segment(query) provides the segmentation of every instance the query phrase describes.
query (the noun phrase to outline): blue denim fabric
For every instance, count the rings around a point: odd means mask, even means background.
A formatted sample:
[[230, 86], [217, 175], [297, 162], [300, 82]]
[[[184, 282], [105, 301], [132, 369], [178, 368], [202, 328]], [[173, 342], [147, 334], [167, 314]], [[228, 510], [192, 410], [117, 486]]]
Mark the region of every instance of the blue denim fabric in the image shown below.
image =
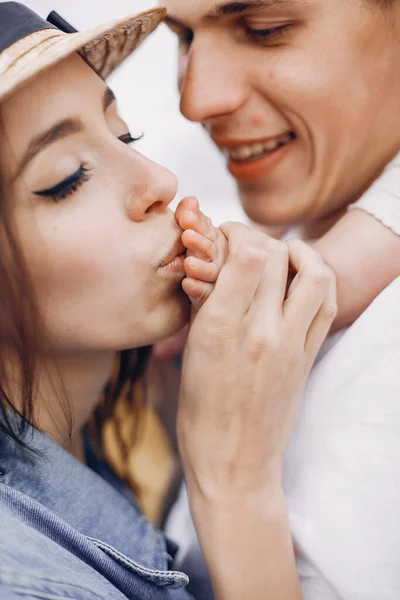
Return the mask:
[[54, 599], [92, 600], [96, 599], [119, 600], [126, 598], [134, 600], [188, 600], [190, 595], [183, 589], [189, 581], [184, 574], [168, 570], [172, 558], [168, 553], [169, 547], [163, 535], [146, 521], [128, 497], [87, 466], [78, 461], [44, 435], [32, 430], [29, 444], [40, 452], [40, 456], [31, 460], [17, 452], [10, 441], [0, 440], [0, 464], [6, 473], [0, 477], [0, 600], [12, 600], [19, 597]]

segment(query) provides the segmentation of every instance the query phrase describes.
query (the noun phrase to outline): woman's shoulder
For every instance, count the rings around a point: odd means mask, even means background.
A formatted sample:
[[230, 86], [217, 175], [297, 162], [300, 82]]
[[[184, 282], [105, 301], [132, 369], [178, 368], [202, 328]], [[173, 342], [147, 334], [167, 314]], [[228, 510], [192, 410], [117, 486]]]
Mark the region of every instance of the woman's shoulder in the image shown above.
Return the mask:
[[9, 470], [0, 479], [0, 521], [3, 525], [0, 540], [0, 582], [20, 581], [24, 588], [31, 580], [39, 586], [48, 581], [54, 586], [75, 585], [91, 592], [70, 593], [70, 597], [79, 599], [99, 596], [111, 599], [125, 597], [167, 598], [172, 590], [177, 590], [171, 598], [185, 598], [184, 587], [187, 583], [187, 576], [169, 570], [168, 550], [164, 536], [144, 519], [136, 508], [126, 497], [96, 473], [75, 459], [47, 438], [35, 433], [32, 444], [40, 454], [29, 461], [18, 455], [4, 461]]
[[[7, 594], [16, 594], [20, 596], [46, 598], [72, 597], [76, 600], [104, 598], [104, 592], [112, 600], [123, 599], [122, 594], [102, 578], [79, 558], [66, 550], [61, 544], [52, 539], [51, 522], [47, 522], [48, 535], [29, 524], [30, 516], [25, 513], [30, 510], [18, 497], [21, 493], [15, 494], [4, 484], [0, 484], [0, 517], [1, 525], [0, 548], [0, 598], [8, 598]], [[31, 504], [31, 511], [35, 510]]]

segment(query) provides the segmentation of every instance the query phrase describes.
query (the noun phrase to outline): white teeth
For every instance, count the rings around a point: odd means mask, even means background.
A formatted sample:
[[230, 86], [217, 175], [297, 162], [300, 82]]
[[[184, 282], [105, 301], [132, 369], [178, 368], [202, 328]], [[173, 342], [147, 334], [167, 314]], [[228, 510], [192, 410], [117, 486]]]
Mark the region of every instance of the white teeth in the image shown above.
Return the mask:
[[271, 151], [275, 150], [278, 146], [278, 144], [277, 140], [270, 140], [266, 142], [265, 141], [264, 147], [266, 151]]
[[255, 143], [253, 147], [253, 153], [256, 154], [262, 154], [264, 151], [264, 145], [261, 143]]
[[279, 137], [261, 142], [253, 143], [255, 144], [246, 145], [233, 149], [223, 149], [225, 155], [235, 161], [246, 161], [253, 157], [261, 156], [265, 153], [274, 151], [291, 140], [293, 139], [293, 134], [289, 132]]
[[233, 153], [234, 157], [235, 155], [235, 160], [246, 160], [252, 156], [253, 152], [251, 146], [243, 146], [231, 152], [231, 157]]

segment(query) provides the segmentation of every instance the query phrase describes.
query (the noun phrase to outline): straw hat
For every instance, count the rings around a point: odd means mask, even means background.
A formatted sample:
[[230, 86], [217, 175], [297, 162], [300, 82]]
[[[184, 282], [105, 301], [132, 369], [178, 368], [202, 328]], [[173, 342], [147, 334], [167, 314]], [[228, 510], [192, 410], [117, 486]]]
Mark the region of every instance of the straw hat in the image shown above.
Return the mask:
[[0, 2], [0, 101], [6, 98], [42, 71], [54, 65], [74, 52], [78, 52], [103, 80], [112, 73], [163, 20], [166, 13], [164, 8], [158, 7], [139, 14], [117, 19], [83, 32], [77, 32], [60, 19], [71, 33], [67, 33], [42, 18], [22, 4], [15, 2]]

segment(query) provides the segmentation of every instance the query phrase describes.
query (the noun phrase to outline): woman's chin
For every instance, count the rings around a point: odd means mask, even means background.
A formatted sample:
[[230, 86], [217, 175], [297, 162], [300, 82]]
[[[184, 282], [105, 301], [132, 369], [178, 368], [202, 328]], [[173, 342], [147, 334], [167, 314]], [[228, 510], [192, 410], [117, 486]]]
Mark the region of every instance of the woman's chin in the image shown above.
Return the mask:
[[164, 340], [176, 334], [188, 323], [190, 315], [190, 302], [186, 294], [182, 291], [177, 302], [172, 306], [170, 308], [164, 322], [163, 330], [159, 338], [154, 343]]
[[161, 312], [157, 314], [153, 313], [152, 317], [147, 319], [148, 328], [144, 337], [148, 337], [142, 345], [154, 345], [171, 337], [183, 329], [184, 326], [188, 323], [190, 314], [190, 303], [188, 298], [183, 291], [178, 298], [174, 298], [174, 301], [167, 304]]

